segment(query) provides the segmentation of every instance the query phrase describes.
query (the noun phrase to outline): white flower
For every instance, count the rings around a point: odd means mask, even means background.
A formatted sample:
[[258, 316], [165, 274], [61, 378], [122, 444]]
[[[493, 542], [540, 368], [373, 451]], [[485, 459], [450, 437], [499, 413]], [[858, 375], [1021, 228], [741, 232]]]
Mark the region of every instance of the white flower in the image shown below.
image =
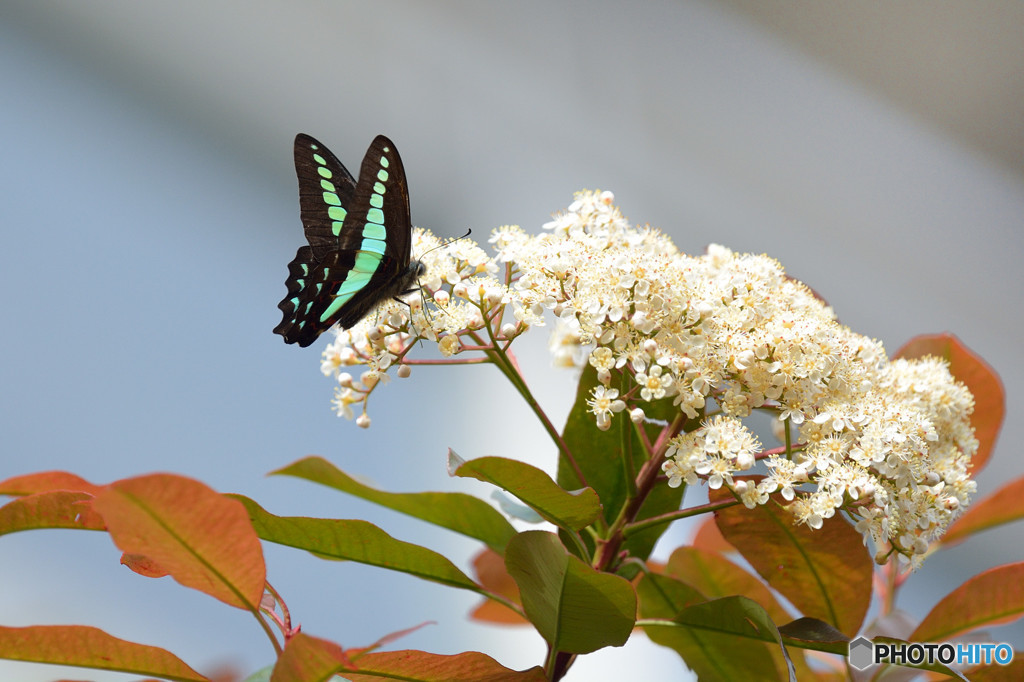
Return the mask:
[[[945, 362], [934, 358], [889, 361], [882, 345], [839, 324], [832, 310], [768, 256], [743, 254], [715, 244], [701, 257], [683, 255], [661, 231], [629, 225], [609, 192], [578, 192], [570, 206], [532, 236], [517, 226], [503, 226], [492, 232], [493, 259], [469, 238], [443, 244], [427, 231], [414, 230], [413, 247], [428, 269], [421, 282], [426, 294], [406, 304], [387, 301], [348, 331], [340, 331], [322, 355], [321, 372], [339, 379], [334, 402], [337, 413], [352, 418], [352, 407], [381, 386], [393, 366], [407, 367], [418, 339], [432, 339], [451, 365], [478, 350], [503, 353], [515, 339], [555, 317], [549, 344], [556, 366], [595, 368], [598, 381], [586, 403], [599, 429], [609, 429], [613, 414], [629, 409], [631, 419], [648, 421], [642, 403], [670, 397], [680, 416], [693, 421], [712, 408], [719, 414], [669, 441], [662, 466], [670, 485], [732, 486], [746, 505], [762, 504], [776, 491], [800, 523], [816, 528], [840, 511], [850, 516], [878, 556], [897, 554], [918, 566], [927, 548], [968, 505], [976, 486], [966, 473], [978, 444], [968, 419], [975, 404], [968, 390], [952, 378]], [[776, 414], [788, 452], [765, 459], [766, 475], [756, 487], [734, 477], [754, 467], [762, 448], [742, 421], [760, 409]], [[360, 385], [343, 369], [366, 366]]]
[[597, 386], [592, 391], [592, 398], [586, 402], [590, 408], [590, 412], [594, 414], [596, 418], [598, 428], [605, 431], [609, 428], [612, 413], [620, 412], [625, 409], [626, 405], [624, 401], [618, 399], [619, 391], [616, 389], [607, 389], [603, 386]]
[[642, 399], [647, 401], [660, 399], [666, 395], [666, 391], [672, 386], [673, 380], [671, 375], [663, 375], [665, 369], [657, 364], [650, 368], [649, 372], [641, 372], [637, 373], [635, 379], [638, 385], [642, 386], [641, 393]]

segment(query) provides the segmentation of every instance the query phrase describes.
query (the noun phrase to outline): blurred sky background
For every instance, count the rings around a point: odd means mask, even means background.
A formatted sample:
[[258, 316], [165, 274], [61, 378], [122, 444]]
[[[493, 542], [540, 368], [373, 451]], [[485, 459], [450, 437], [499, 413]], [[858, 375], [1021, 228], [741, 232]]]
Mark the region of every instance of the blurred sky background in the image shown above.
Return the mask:
[[[853, 330], [882, 339], [891, 353], [917, 333], [953, 331], [1000, 372], [1008, 393], [1007, 421], [994, 457], [979, 479], [979, 496], [1024, 473], [1020, 455], [1024, 273], [1024, 5], [1014, 2], [816, 3], [799, 1], [491, 3], [455, 2], [0, 2], [0, 284], [6, 297], [0, 361], [0, 478], [49, 469], [69, 470], [98, 483], [154, 471], [173, 471], [255, 499], [275, 514], [367, 518], [400, 539], [427, 544], [465, 568], [477, 544], [313, 484], [264, 474], [313, 453], [389, 491], [490, 490], [445, 475], [445, 454], [518, 456], [552, 470], [555, 454], [509, 387], [490, 368], [420, 369], [374, 393], [369, 431], [337, 418], [328, 408], [333, 384], [319, 374], [319, 349], [287, 346], [271, 330], [279, 321], [287, 264], [302, 241], [292, 157], [292, 137], [302, 131], [320, 138], [354, 172], [373, 135], [387, 133], [401, 150], [410, 185], [413, 222], [444, 236], [486, 237], [494, 226], [515, 222], [534, 232], [582, 188], [610, 189], [630, 220], [661, 228], [692, 254], [717, 241], [739, 251], [768, 252], [828, 300]], [[0, 539], [0, 625], [81, 623], [170, 650], [203, 673], [228, 665], [248, 673], [273, 661], [270, 647], [252, 618], [171, 581], [141, 578], [118, 564], [119, 553], [103, 534], [44, 530]], [[270, 578], [306, 631], [354, 648], [427, 620], [438, 621], [391, 645], [443, 653], [478, 649], [517, 669], [542, 662], [540, 636], [467, 622], [475, 597], [401, 575], [266, 545]], [[903, 591], [901, 603], [919, 619], [943, 595], [983, 569], [1024, 559], [1021, 525], [998, 529], [930, 559]], [[581, 658], [568, 680], [684, 677], [679, 658], [638, 635], [625, 647]], [[520, 353], [528, 376], [557, 424], [564, 420], [574, 389], [573, 374], [550, 369], [543, 329]], [[0, 662], [0, 678], [32, 682], [64, 677], [127, 681], [131, 676]], [[663, 558], [693, 530], [678, 523], [655, 554]], [[990, 639], [1024, 645], [1020, 624], [994, 630]]]

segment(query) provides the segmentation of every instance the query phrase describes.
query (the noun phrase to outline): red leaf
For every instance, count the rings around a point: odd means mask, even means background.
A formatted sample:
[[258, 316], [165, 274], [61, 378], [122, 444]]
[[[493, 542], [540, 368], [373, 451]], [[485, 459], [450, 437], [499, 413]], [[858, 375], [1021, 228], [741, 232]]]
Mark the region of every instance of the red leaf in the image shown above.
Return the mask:
[[329, 679], [336, 671], [351, 669], [353, 664], [342, 648], [332, 642], [299, 633], [289, 639], [283, 652], [278, 659], [271, 675], [271, 682], [309, 682]]
[[908, 639], [912, 641], [939, 642], [982, 626], [993, 626], [1014, 621], [1024, 615], [1024, 562], [995, 567], [970, 579], [941, 600], [924, 619]]
[[[862, 543], [862, 537], [846, 520], [838, 516], [826, 520], [821, 528], [813, 530], [805, 525], [796, 525], [791, 514], [780, 505], [785, 501], [776, 493], [767, 504], [749, 510], [740, 504], [715, 511], [716, 522], [723, 535], [774, 589], [781, 593], [806, 616], [817, 618], [833, 625], [845, 634], [852, 635], [859, 631], [871, 600], [874, 563]], [[723, 488], [709, 491], [709, 501], [716, 502], [732, 499], [732, 493]], [[759, 477], [736, 477], [754, 483]]]
[[0, 658], [13, 660], [76, 666], [146, 675], [184, 682], [206, 682], [207, 678], [196, 672], [171, 653], [163, 649], [122, 640], [93, 627], [73, 626], [34, 626], [17, 628], [0, 626]]
[[[516, 604], [522, 605], [518, 587], [507, 571], [503, 557], [489, 548], [485, 548], [473, 560], [476, 581], [488, 590], [503, 597]], [[480, 621], [506, 625], [528, 625], [529, 623], [524, 617], [499, 602], [486, 598], [471, 614], [472, 618]]]
[[170, 574], [150, 558], [143, 555], [124, 553], [120, 562], [134, 572], [146, 577], [155, 578], [163, 577]]
[[693, 547], [708, 551], [723, 553], [736, 552], [735, 548], [726, 541], [719, 530], [714, 517], [709, 515], [700, 525], [691, 543]]
[[93, 511], [88, 503], [93, 498], [89, 493], [63, 490], [57, 490], [48, 492], [27, 495], [12, 501], [0, 508], [0, 535], [20, 531], [47, 528], [61, 528], [91, 530], [105, 530], [103, 519]]
[[0, 483], [0, 495], [21, 496], [58, 490], [85, 492], [93, 496], [101, 488], [74, 474], [60, 471], [50, 471], [24, 475], [10, 478]]
[[968, 473], [974, 475], [984, 467], [992, 453], [1005, 416], [1005, 391], [997, 374], [989, 365], [952, 334], [922, 335], [914, 338], [897, 351], [894, 357], [905, 358], [914, 358], [931, 355], [947, 360], [950, 364], [950, 370], [954, 377], [964, 383], [975, 397], [975, 410], [970, 419], [980, 446], [972, 459]]
[[354, 662], [338, 644], [299, 633], [290, 639], [271, 676], [271, 682], [318, 682], [327, 680], [337, 672], [353, 682], [368, 682], [399, 679], [412, 682], [544, 682], [546, 678], [540, 668], [517, 672], [504, 667], [483, 653], [471, 652], [448, 656], [409, 650], [361, 655]]
[[547, 678], [539, 666], [525, 671], [514, 671], [503, 666], [487, 655], [477, 652], [466, 652], [454, 655], [441, 655], [412, 650], [376, 653], [360, 657], [357, 661], [359, 672], [348, 672], [344, 676], [352, 682], [371, 682], [385, 679], [390, 680], [397, 679], [433, 682], [546, 682]]
[[98, 493], [93, 503], [94, 509], [103, 516], [115, 544], [126, 554], [143, 555], [163, 568], [181, 584], [204, 592], [230, 605], [254, 611], [258, 608], [265, 584], [265, 568], [260, 541], [242, 504], [219, 494], [198, 481], [170, 474], [154, 474], [115, 482]]
[[663, 573], [680, 580], [700, 591], [708, 600], [735, 595], [745, 596], [755, 601], [765, 609], [774, 622], [783, 623], [791, 619], [791, 615], [784, 610], [761, 580], [744, 569], [717, 553], [696, 548], [683, 546], [676, 549], [671, 555]]
[[973, 502], [967, 511], [949, 527], [942, 539], [942, 544], [949, 545], [962, 541], [972, 534], [1003, 524], [1024, 518], [1024, 476], [1007, 484], [993, 494], [978, 502]]

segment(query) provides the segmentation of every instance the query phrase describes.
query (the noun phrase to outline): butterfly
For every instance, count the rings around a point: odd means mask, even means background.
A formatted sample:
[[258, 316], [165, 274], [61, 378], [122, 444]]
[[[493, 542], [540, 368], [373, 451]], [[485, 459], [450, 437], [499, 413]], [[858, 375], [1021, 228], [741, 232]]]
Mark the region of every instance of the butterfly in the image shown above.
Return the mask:
[[364, 157], [357, 182], [339, 160], [321, 143], [309, 135], [300, 134], [295, 137], [294, 158], [298, 180], [301, 217], [308, 246], [302, 246], [288, 266], [287, 294], [278, 306], [285, 317], [272, 331], [283, 336], [286, 343], [307, 347], [335, 323], [346, 329], [352, 327], [383, 301], [418, 290], [417, 281], [427, 270], [422, 262], [411, 258], [411, 223], [408, 190], [402, 161], [393, 142], [381, 134], [374, 139]]

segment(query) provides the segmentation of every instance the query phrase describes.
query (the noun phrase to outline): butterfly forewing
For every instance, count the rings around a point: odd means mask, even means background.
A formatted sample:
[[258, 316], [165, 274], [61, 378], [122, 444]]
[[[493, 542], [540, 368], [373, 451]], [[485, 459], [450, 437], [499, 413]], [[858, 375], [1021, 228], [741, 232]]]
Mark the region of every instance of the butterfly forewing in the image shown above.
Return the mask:
[[353, 326], [383, 300], [404, 292], [415, 280], [419, 264], [410, 265], [411, 229], [408, 192], [402, 162], [393, 144], [383, 135], [375, 139], [364, 157], [358, 183], [354, 183], [342, 164], [322, 145], [309, 136], [299, 135], [296, 139], [295, 154], [303, 222], [310, 246], [300, 248], [294, 260], [289, 264], [288, 295], [279, 305], [285, 317], [274, 331], [284, 336], [286, 342], [307, 346], [337, 321], [344, 329]]
[[356, 181], [342, 163], [320, 142], [308, 135], [297, 134], [294, 144], [294, 160], [298, 179], [301, 216], [306, 238], [310, 245], [314, 256], [320, 260], [327, 252], [339, 248], [339, 240], [348, 209], [351, 205], [356, 186]]

